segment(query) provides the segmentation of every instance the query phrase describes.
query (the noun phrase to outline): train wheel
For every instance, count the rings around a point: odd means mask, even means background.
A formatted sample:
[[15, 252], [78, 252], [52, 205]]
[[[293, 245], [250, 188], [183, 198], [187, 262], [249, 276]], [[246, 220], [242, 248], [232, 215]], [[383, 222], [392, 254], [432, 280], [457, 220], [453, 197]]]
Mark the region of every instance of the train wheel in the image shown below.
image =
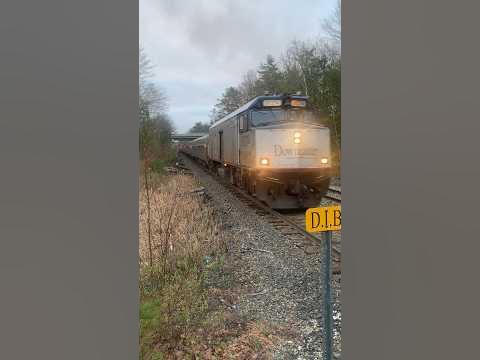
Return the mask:
[[255, 189], [256, 197], [260, 200], [270, 205], [272, 198], [269, 193], [269, 188], [270, 188], [269, 184], [268, 184], [263, 181], [257, 181]]
[[251, 176], [247, 175], [245, 177], [245, 187], [248, 193], [252, 195], [253, 195], [254, 191], [254, 187], [252, 183], [252, 179]]
[[248, 180], [246, 175], [244, 174], [242, 174], [241, 180], [240, 187], [246, 190], [248, 190]]
[[241, 173], [240, 169], [236, 168], [235, 167], [234, 176], [234, 182], [235, 186], [240, 187], [242, 187], [242, 182]]
[[230, 182], [232, 185], [236, 185], [236, 180], [235, 182], [236, 174], [235, 170], [234, 168], [230, 168], [229, 171], [230, 178]]
[[250, 187], [249, 193], [254, 196], [256, 196], [256, 180], [254, 175], [250, 175], [249, 178], [249, 189]]

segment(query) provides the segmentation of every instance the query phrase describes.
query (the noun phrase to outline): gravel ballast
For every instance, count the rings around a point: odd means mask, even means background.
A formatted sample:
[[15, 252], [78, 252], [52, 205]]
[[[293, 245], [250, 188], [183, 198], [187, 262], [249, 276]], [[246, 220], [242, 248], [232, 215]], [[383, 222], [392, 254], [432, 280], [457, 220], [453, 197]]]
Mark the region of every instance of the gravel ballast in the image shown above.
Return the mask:
[[[226, 261], [232, 273], [232, 286], [241, 290], [237, 302], [231, 306], [241, 317], [254, 321], [263, 321], [288, 330], [288, 336], [284, 336], [277, 342], [272, 351], [274, 359], [321, 359], [322, 352], [321, 255], [321, 246], [320, 242], [309, 244], [307, 252], [294, 240], [284, 236], [240, 201], [227, 189], [190, 159], [181, 158], [185, 165], [192, 170], [195, 177], [200, 181], [223, 223], [227, 240], [228, 255]], [[332, 287], [334, 298], [334, 351], [340, 354], [340, 275], [335, 275]]]

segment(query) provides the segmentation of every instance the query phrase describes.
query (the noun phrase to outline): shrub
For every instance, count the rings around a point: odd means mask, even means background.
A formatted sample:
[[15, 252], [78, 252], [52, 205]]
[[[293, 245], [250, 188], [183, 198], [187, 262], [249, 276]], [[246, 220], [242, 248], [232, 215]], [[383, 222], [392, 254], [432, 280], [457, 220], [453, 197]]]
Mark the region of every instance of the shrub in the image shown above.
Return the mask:
[[[140, 291], [141, 297], [140, 320], [140, 337], [141, 359], [154, 359], [173, 351], [192, 331], [204, 321], [207, 311], [207, 293], [204, 283], [206, 257], [214, 262], [221, 261], [219, 256], [223, 251], [223, 241], [218, 234], [218, 227], [214, 219], [213, 210], [205, 204], [201, 196], [190, 191], [199, 185], [190, 177], [183, 174], [165, 178], [148, 191], [143, 187], [140, 193], [140, 250]], [[148, 213], [147, 194], [150, 202], [150, 210]]]

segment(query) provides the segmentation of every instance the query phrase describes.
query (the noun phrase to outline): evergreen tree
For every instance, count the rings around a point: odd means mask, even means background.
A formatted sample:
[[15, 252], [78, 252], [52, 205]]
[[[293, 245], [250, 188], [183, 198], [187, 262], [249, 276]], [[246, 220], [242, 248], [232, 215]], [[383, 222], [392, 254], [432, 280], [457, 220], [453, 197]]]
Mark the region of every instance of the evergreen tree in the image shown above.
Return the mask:
[[243, 105], [243, 98], [241, 92], [237, 88], [233, 87], [228, 87], [225, 91], [222, 96], [218, 101], [218, 102], [214, 107], [211, 114], [211, 119], [212, 123], [219, 120], [230, 113], [234, 111]]
[[273, 94], [279, 93], [281, 91], [282, 79], [282, 75], [272, 55], [267, 55], [266, 62], [261, 64], [258, 71], [257, 92], [258, 95], [261, 95], [265, 92], [269, 92]]

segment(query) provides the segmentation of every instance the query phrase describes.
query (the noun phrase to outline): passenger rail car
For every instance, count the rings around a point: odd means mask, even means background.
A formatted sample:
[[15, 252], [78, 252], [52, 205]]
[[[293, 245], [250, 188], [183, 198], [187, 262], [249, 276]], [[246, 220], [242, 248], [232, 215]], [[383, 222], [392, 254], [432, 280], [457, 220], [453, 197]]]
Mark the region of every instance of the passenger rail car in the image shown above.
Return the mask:
[[212, 125], [209, 130], [209, 134], [187, 144], [182, 151], [208, 165], [210, 169], [217, 171], [228, 177], [233, 184], [244, 188], [274, 209], [304, 208], [317, 206], [328, 189], [331, 173], [330, 131], [322, 122], [322, 116], [309, 109], [307, 96], [287, 95], [284, 96], [261, 96], [254, 99]]
[[207, 144], [209, 135], [207, 134], [201, 137], [182, 145], [179, 150], [187, 154], [191, 157], [196, 159], [206, 165], [208, 164], [207, 153]]

